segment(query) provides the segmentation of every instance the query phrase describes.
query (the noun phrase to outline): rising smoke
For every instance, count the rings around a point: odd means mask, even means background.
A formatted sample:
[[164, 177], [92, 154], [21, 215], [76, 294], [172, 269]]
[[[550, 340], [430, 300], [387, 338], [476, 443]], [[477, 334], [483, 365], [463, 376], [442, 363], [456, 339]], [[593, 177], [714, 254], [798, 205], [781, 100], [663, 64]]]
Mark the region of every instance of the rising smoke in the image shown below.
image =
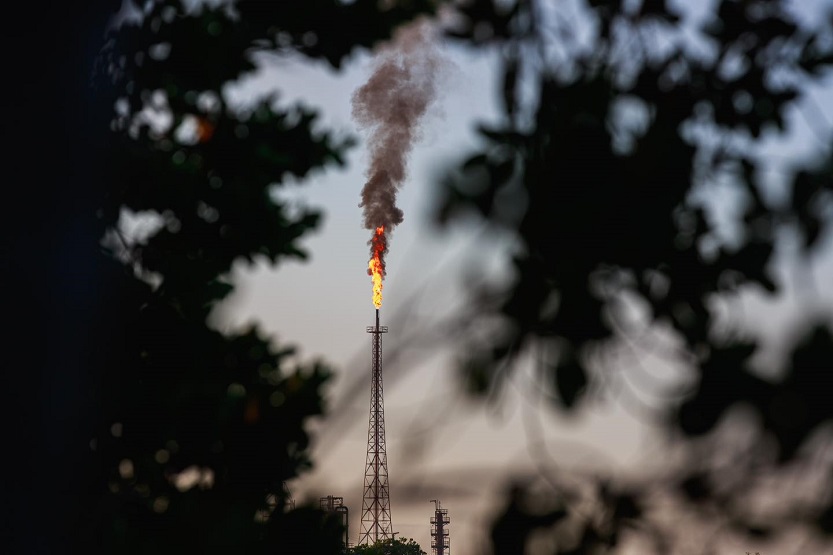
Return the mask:
[[434, 100], [437, 92], [436, 79], [444, 61], [431, 39], [432, 27], [426, 22], [419, 22], [400, 29], [392, 45], [379, 53], [373, 73], [367, 82], [356, 91], [352, 98], [352, 114], [359, 126], [367, 132], [370, 161], [366, 174], [367, 181], [362, 191], [362, 198], [359, 206], [363, 208], [364, 226], [373, 232], [371, 239], [371, 260], [378, 258], [382, 278], [385, 274], [384, 256], [387, 252], [390, 232], [403, 221], [403, 211], [396, 206], [396, 196], [407, 175], [407, 157], [414, 143], [420, 136], [420, 127], [422, 118]]

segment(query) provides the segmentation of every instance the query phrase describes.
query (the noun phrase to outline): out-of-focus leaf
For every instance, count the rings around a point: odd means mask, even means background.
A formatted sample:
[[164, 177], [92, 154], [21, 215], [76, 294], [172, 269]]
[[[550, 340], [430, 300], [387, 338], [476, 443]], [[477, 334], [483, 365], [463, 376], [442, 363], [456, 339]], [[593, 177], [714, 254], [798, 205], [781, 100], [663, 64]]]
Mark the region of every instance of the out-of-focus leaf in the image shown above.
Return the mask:
[[516, 93], [519, 68], [519, 62], [515, 59], [509, 59], [505, 65], [503, 79], [503, 109], [511, 118], [516, 110]]
[[557, 365], [554, 371], [555, 384], [560, 400], [566, 409], [574, 408], [582, 396], [585, 392], [588, 381], [586, 371], [583, 366], [572, 358]]

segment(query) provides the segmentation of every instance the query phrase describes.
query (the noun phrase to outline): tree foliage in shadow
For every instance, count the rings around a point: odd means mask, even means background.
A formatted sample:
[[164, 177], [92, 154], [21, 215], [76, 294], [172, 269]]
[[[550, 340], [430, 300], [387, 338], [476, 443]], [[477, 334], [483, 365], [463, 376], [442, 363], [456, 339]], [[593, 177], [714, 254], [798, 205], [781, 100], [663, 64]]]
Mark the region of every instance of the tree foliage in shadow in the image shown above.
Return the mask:
[[[660, 486], [743, 534], [768, 538], [799, 524], [829, 533], [830, 498], [808, 504], [784, 498], [789, 509], [761, 520], [753, 508], [737, 508], [764, 477], [779, 474], [789, 465], [810, 464], [800, 450], [833, 416], [828, 398], [833, 344], [829, 329], [821, 325], [796, 344], [778, 378], [765, 378], [750, 369], [749, 359], [759, 347], [742, 329], [723, 330], [711, 303], [751, 289], [774, 293], [779, 287], [767, 271], [780, 240], [789, 233], [799, 237], [805, 262], [818, 253], [829, 233], [833, 159], [826, 144], [815, 167], [787, 167], [784, 201], [766, 192], [762, 178], [768, 162], [761, 153], [762, 142], [786, 134], [786, 114], [805, 98], [804, 91], [830, 74], [833, 52], [829, 25], [802, 26], [784, 3], [776, 0], [719, 0], [699, 30], [662, 0], [635, 2], [589, 0], [558, 7], [536, 0], [501, 2], [475, 0], [465, 3], [449, 34], [469, 45], [497, 45], [504, 54], [501, 91], [503, 123], [479, 128], [486, 145], [445, 178], [437, 217], [442, 224], [470, 212], [517, 238], [511, 261], [514, 272], [512, 283], [485, 288], [475, 293], [468, 345], [461, 365], [471, 391], [495, 395], [523, 352], [540, 352], [540, 375], [562, 411], [575, 411], [592, 391], [604, 391], [605, 376], [622, 360], [594, 369], [590, 362], [615, 343], [643, 333], [622, 308], [623, 296], [640, 301], [650, 327], [670, 327], [682, 346], [675, 361], [694, 369], [699, 380], [682, 403], [672, 403], [663, 414], [663, 425], [690, 438], [688, 465], [672, 477], [614, 495], [604, 484], [596, 484], [596, 511], [586, 519], [583, 532], [555, 545], [556, 553], [592, 553], [617, 546], [624, 525], [637, 522], [659, 553], [672, 549], [668, 533], [655, 533], [649, 512], [640, 509]], [[750, 470], [715, 488], [726, 470], [709, 464], [714, 451], [727, 452], [726, 443], [714, 443], [713, 437], [737, 409], [756, 415], [743, 429], [761, 429], [777, 445], [777, 462], [769, 459], [765, 440], [745, 454]], [[524, 542], [502, 543], [500, 529], [529, 538], [535, 517], [510, 500], [507, 511], [495, 524], [495, 553], [519, 553]], [[741, 200], [729, 210], [732, 230], [719, 229], [714, 206], [702, 200], [716, 184], [728, 184]]]
[[355, 546], [348, 549], [347, 553], [351, 555], [426, 555], [419, 544], [414, 540], [410, 538], [395, 538], [387, 540], [380, 540], [372, 544]]
[[[340, 163], [350, 143], [318, 128], [315, 111], [301, 107], [277, 108], [271, 97], [244, 108], [228, 105], [222, 89], [256, 67], [253, 57], [257, 52], [297, 52], [337, 67], [355, 49], [390, 37], [395, 27], [433, 9], [431, 2], [421, 0], [383, 10], [373, 1], [259, 2], [210, 3], [186, 9], [179, 1], [147, 2], [139, 20], [108, 31], [92, 72], [83, 76], [89, 97], [71, 108], [86, 116], [92, 141], [72, 153], [84, 152], [77, 192], [84, 204], [71, 215], [88, 226], [83, 251], [90, 252], [89, 279], [96, 286], [78, 300], [92, 310], [76, 323], [84, 342], [63, 351], [77, 357], [79, 393], [68, 392], [68, 405], [85, 407], [63, 440], [72, 446], [60, 463], [73, 483], [49, 492], [60, 506], [48, 527], [57, 527], [53, 539], [42, 529], [39, 549], [30, 536], [19, 540], [31, 552], [83, 551], [109, 553], [341, 553], [340, 526], [313, 509], [287, 510], [284, 483], [309, 467], [307, 422], [324, 411], [321, 387], [330, 375], [324, 363], [299, 363], [289, 346], [279, 345], [256, 330], [222, 334], [205, 322], [212, 308], [233, 289], [226, 277], [237, 260], [276, 262], [306, 256], [297, 241], [320, 222], [319, 212], [292, 210], [273, 193], [289, 177], [303, 178], [317, 168]], [[144, 237], [125, 233], [125, 217], [132, 213], [151, 227]], [[67, 46], [85, 45], [104, 32], [102, 27]], [[99, 17], [115, 6], [95, 5]]]

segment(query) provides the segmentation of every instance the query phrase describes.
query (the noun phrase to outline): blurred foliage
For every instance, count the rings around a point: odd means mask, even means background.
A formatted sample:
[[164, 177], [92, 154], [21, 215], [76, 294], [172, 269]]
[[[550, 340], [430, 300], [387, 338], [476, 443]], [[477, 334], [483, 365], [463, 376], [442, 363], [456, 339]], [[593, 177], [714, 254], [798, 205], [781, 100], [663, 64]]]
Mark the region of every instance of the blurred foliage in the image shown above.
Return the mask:
[[381, 540], [372, 544], [355, 546], [348, 549], [347, 553], [353, 555], [426, 555], [417, 542], [410, 538], [396, 538], [388, 540]]
[[[830, 235], [833, 156], [827, 143], [816, 166], [786, 168], [784, 201], [765, 191], [762, 177], [768, 165], [760, 145], [786, 134], [786, 116], [807, 98], [804, 92], [830, 75], [833, 49], [830, 20], [801, 25], [786, 2], [775, 0], [718, 0], [699, 27], [664, 1], [577, 0], [562, 8], [541, 0], [464, 1], [448, 34], [467, 45], [497, 46], [502, 54], [502, 122], [479, 128], [485, 145], [445, 178], [437, 217], [442, 224], [471, 213], [514, 237], [511, 283], [486, 285], [474, 293], [462, 365], [471, 391], [495, 396], [523, 354], [534, 353], [543, 385], [563, 412], [576, 411], [596, 392], [604, 395], [609, 374], [632, 361], [604, 356], [618, 343], [643, 345], [642, 356], [651, 355], [652, 330], [671, 329], [681, 347], [666, 364], [690, 368], [698, 379], [683, 401], [669, 404], [661, 419], [669, 430], [691, 438], [689, 464], [674, 483], [662, 482], [667, 491], [679, 490], [697, 508], [747, 537], [766, 538], [800, 524], [828, 532], [831, 496], [809, 508], [785, 497], [783, 511], [762, 524], [752, 519], [758, 507], [742, 500], [765, 477], [806, 461], [799, 449], [833, 417], [829, 384], [833, 347], [830, 331], [822, 325], [796, 344], [789, 360], [773, 380], [753, 371], [749, 360], [759, 347], [743, 329], [727, 329], [713, 303], [748, 290], [775, 293], [779, 285], [770, 274], [773, 257], [785, 236], [799, 236], [807, 264]], [[668, 537], [655, 535], [641, 507], [653, 489], [646, 486], [616, 496], [600, 485], [596, 512], [554, 548], [557, 553], [594, 553], [617, 546], [625, 523], [636, 521], [658, 553], [669, 551]], [[756, 415], [746, 428], [765, 431], [746, 472], [716, 489], [707, 483], [723, 476], [723, 467], [709, 467], [714, 449], [725, 454], [730, 449], [709, 439], [738, 408]], [[495, 526], [495, 553], [519, 553], [534, 529], [550, 525], [511, 505]], [[719, 228], [714, 205], [702, 199], [727, 182], [740, 201], [727, 207], [732, 229]], [[774, 440], [779, 461], [767, 463], [767, 446]], [[644, 311], [643, 323], [632, 315]]]
[[[162, 0], [142, 4], [140, 15], [104, 32], [103, 19], [116, 13], [114, 4], [101, 1], [76, 11], [60, 9], [64, 22], [45, 17], [43, 28], [67, 39], [54, 53], [64, 84], [80, 97], [61, 100], [54, 124], [69, 126], [64, 186], [73, 192], [73, 202], [57, 207], [86, 231], [70, 237], [88, 259], [63, 250], [65, 279], [77, 265], [87, 288], [73, 301], [59, 301], [47, 315], [68, 307], [73, 316], [54, 351], [64, 368], [48, 370], [38, 388], [49, 391], [66, 382], [66, 407], [84, 407], [60, 426], [57, 417], [43, 416], [50, 438], [62, 460], [55, 486], [45, 495], [56, 508], [45, 512], [55, 534], [26, 530], [17, 544], [23, 552], [162, 553], [340, 553], [342, 529], [316, 509], [290, 510], [284, 484], [309, 467], [307, 422], [324, 411], [322, 388], [330, 374], [323, 362], [300, 363], [291, 348], [252, 329], [225, 333], [210, 328], [206, 320], [213, 307], [233, 290], [227, 275], [237, 261], [277, 263], [288, 258], [306, 258], [297, 241], [320, 222], [319, 212], [286, 206], [275, 193], [284, 181], [342, 161], [349, 142], [320, 129], [313, 110], [302, 107], [278, 108], [271, 96], [246, 107], [228, 105], [225, 87], [257, 68], [256, 55], [294, 53], [338, 67], [356, 47], [368, 47], [391, 36], [397, 26], [433, 9], [433, 2], [418, 0], [381, 9], [376, 1], [238, 2], [186, 3]], [[100, 27], [77, 32], [57, 30], [91, 16]], [[41, 159], [43, 180], [53, 180], [48, 159]], [[62, 414], [60, 406], [42, 406], [43, 415]], [[87, 72], [79, 79], [63, 65]]]
[[[23, 3], [12, 5], [2, 53], [11, 84], [2, 91], [7, 113], [3, 144], [13, 146], [3, 165], [10, 192], [7, 291], [17, 332], [5, 376], [9, 456], [14, 469], [5, 475], [4, 542], [12, 552], [197, 553], [245, 552], [336, 553], [342, 530], [315, 509], [288, 510], [284, 484], [310, 465], [305, 424], [325, 409], [320, 390], [329, 373], [323, 363], [299, 364], [290, 349], [252, 330], [224, 334], [205, 325], [210, 310], [232, 290], [226, 277], [234, 262], [305, 257], [297, 241], [321, 220], [317, 211], [291, 211], [273, 192], [285, 180], [342, 161], [349, 143], [319, 129], [314, 110], [277, 107], [270, 97], [244, 109], [226, 104], [225, 86], [256, 68], [256, 54], [293, 52], [338, 67], [353, 50], [388, 38], [396, 26], [436, 7], [429, 0], [206, 3], [187, 8], [171, 0], [146, 3], [139, 18], [99, 38], [114, 1], [92, 0], [82, 5]], [[518, 553], [541, 530], [553, 533], [555, 553], [589, 553], [614, 549], [633, 533], [644, 534], [657, 553], [673, 552], [675, 528], [663, 528], [655, 499], [670, 496], [747, 538], [771, 539], [793, 526], [805, 526], [828, 540], [833, 528], [828, 468], [801, 450], [833, 416], [825, 387], [833, 349], [830, 331], [820, 326], [796, 342], [778, 378], [763, 378], [748, 368], [758, 346], [737, 331], [720, 333], [709, 301], [752, 287], [774, 292], [778, 285], [767, 272], [778, 238], [788, 231], [800, 237], [806, 257], [812, 257], [828, 235], [832, 158], [791, 170], [784, 201], [764, 194], [760, 143], [785, 133], [785, 117], [808, 86], [828, 75], [833, 56], [828, 21], [806, 28], [777, 0], [718, 0], [695, 45], [686, 43], [685, 21], [662, 1], [576, 0], [577, 11], [559, 10], [543, 0], [473, 0], [455, 3], [452, 36], [468, 45], [498, 45], [505, 56], [500, 86], [504, 123], [480, 129], [486, 145], [447, 180], [441, 222], [470, 210], [517, 237], [514, 283], [477, 292], [473, 325], [497, 315], [505, 325], [484, 341], [473, 341], [465, 365], [472, 390], [494, 392], [519, 356], [531, 348], [540, 353], [541, 374], [561, 410], [578, 411], [605, 379], [589, 362], [609, 344], [640, 332], [620, 320], [623, 294], [640, 300], [653, 324], [671, 327], [684, 346], [679, 356], [699, 377], [693, 391], [664, 416], [669, 428], [691, 438], [683, 469], [645, 484], [616, 484], [597, 479], [582, 492], [557, 484], [557, 495], [535, 503], [530, 488], [512, 492], [492, 531], [495, 553]], [[819, 483], [810, 499], [782, 495], [779, 509], [762, 514], [747, 500], [788, 472]], [[743, 199], [728, 240], [697, 193], [727, 179]], [[739, 412], [753, 415], [733, 437], [748, 438], [728, 452], [719, 425]], [[130, 236], [120, 222], [131, 212], [155, 223], [146, 237]]]

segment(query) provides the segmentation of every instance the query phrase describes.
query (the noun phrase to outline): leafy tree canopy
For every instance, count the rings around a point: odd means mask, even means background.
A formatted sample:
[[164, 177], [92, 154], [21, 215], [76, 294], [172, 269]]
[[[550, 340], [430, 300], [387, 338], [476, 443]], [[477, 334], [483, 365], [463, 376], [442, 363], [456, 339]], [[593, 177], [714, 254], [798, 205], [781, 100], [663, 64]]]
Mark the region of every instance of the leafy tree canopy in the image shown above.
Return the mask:
[[[142, 4], [140, 17], [108, 32], [103, 44], [88, 45], [103, 33], [103, 27], [65, 43], [61, 72], [85, 70], [78, 101], [49, 126], [86, 131], [82, 142], [73, 134], [66, 142], [71, 153], [67, 189], [73, 189], [72, 225], [86, 228], [62, 255], [87, 273], [77, 279], [86, 288], [71, 304], [74, 334], [60, 336], [74, 377], [62, 376], [58, 383], [70, 382], [66, 405], [85, 407], [58, 428], [66, 431], [57, 441], [71, 446], [59, 491], [74, 491], [61, 500], [49, 525], [59, 527], [53, 549], [114, 553], [225, 553], [236, 552], [339, 553], [341, 531], [313, 510], [287, 511], [284, 483], [309, 467], [307, 422], [325, 410], [320, 388], [330, 374], [323, 362], [298, 362], [293, 348], [265, 335], [256, 328], [226, 333], [210, 328], [206, 320], [213, 307], [233, 290], [227, 276], [235, 261], [278, 263], [288, 258], [306, 258], [297, 241], [321, 221], [316, 210], [291, 211], [276, 192], [289, 177], [303, 178], [316, 169], [342, 164], [349, 142], [318, 126], [314, 109], [298, 106], [278, 109], [270, 96], [247, 106], [231, 106], [224, 95], [225, 86], [257, 68], [256, 54], [293, 52], [337, 66], [357, 47], [368, 47], [391, 36], [395, 27], [433, 9], [431, 2], [421, 0], [380, 10], [376, 1], [357, 1], [181, 3], [175, 0], [156, 0]], [[124, 224], [131, 214], [146, 224], [144, 233], [131, 235]], [[108, 15], [117, 7], [101, 2], [88, 8]], [[82, 8], [71, 14], [64, 26], [83, 20]]]
[[348, 554], [355, 555], [426, 555], [417, 542], [410, 538], [396, 538], [388, 540], [381, 540], [372, 544], [356, 546], [348, 549]]

